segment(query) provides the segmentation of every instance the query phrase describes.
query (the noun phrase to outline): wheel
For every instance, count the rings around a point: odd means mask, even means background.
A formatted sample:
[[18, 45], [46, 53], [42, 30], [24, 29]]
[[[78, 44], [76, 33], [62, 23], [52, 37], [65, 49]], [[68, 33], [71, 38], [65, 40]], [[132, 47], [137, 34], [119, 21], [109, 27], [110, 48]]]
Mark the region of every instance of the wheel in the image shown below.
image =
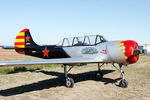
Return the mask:
[[95, 74], [95, 78], [98, 79], [102, 79], [103, 77], [103, 73], [101, 71], [97, 71]]
[[73, 88], [74, 86], [74, 80], [73, 79], [68, 77], [67, 79], [66, 77], [66, 87]]
[[128, 86], [128, 82], [124, 79], [120, 81], [119, 86], [123, 88], [127, 88]]

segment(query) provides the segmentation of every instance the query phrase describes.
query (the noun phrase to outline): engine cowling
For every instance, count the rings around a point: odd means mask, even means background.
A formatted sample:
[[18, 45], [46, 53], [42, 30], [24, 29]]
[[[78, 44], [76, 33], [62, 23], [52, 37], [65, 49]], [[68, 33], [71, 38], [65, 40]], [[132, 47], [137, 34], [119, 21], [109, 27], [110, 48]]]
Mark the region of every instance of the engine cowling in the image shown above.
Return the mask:
[[139, 58], [139, 54], [133, 55], [134, 51], [134, 50], [138, 50], [138, 45], [135, 41], [129, 40], [125, 41], [120, 42], [123, 43], [125, 47], [125, 51], [124, 55], [127, 57], [126, 61], [130, 64], [136, 63], [137, 62]]
[[133, 51], [138, 50], [138, 45], [135, 41], [131, 40], [128, 40], [124, 41], [117, 41], [109, 42], [107, 45], [108, 52], [110, 57], [109, 59], [113, 60], [111, 61], [117, 63], [132, 64], [137, 62], [139, 58], [139, 53], [136, 53]]

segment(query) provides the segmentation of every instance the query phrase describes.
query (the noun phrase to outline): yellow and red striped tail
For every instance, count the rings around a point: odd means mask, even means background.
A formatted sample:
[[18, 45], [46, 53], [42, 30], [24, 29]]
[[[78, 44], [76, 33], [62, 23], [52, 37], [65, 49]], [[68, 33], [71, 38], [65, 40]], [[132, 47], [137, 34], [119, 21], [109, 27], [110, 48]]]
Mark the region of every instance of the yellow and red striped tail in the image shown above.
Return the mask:
[[23, 30], [19, 32], [17, 36], [14, 44], [14, 49], [15, 47], [16, 52], [23, 54], [25, 53], [25, 49], [34, 48], [38, 46], [33, 40], [29, 31], [29, 29], [23, 29]]
[[25, 29], [21, 31], [20, 31], [17, 36], [14, 44], [14, 48], [25, 48], [25, 32], [29, 30], [30, 29]]

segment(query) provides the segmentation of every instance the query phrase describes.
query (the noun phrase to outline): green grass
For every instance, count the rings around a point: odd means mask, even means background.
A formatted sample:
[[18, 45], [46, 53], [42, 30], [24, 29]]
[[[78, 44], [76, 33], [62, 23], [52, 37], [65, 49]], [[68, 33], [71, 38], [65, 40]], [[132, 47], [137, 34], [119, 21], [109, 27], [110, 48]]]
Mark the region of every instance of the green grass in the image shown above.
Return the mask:
[[62, 65], [54, 64], [56, 65], [52, 64], [50, 65], [36, 65], [28, 66], [24, 67], [26, 66], [11, 67], [0, 67], [0, 75], [13, 74], [14, 73], [25, 72], [29, 71], [32, 72], [38, 70], [46, 69], [59, 67]]

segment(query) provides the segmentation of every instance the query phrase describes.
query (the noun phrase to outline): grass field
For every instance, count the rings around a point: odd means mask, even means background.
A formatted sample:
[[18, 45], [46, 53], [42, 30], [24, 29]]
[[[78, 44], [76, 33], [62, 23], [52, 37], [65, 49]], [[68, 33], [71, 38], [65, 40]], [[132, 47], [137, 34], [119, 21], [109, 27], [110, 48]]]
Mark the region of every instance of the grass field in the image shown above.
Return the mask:
[[[71, 70], [70, 75], [75, 81], [75, 85], [74, 88], [66, 88], [64, 83], [65, 81], [64, 77], [63, 68], [59, 65], [45, 65], [47, 66], [41, 65], [37, 65], [25, 67], [26, 66], [19, 66], [22, 68], [10, 68], [11, 70], [9, 72], [5, 73], [4, 68], [6, 70], [10, 69], [8, 67], [2, 68], [0, 70], [3, 70], [4, 72], [0, 72], [1, 73], [0, 78], [0, 100], [86, 100], [121, 100], [150, 100], [150, 56], [144, 56], [142, 55], [139, 60], [138, 63], [123, 67], [125, 74], [126, 80], [127, 80], [129, 84], [128, 88], [121, 88], [118, 86], [119, 82], [120, 73], [115, 70], [110, 64], [105, 65], [102, 67], [104, 75], [104, 79], [100, 80], [101, 81], [95, 80], [94, 75], [97, 70], [97, 66], [94, 64], [86, 66], [79, 67], [75, 67]], [[33, 58], [21, 56], [22, 58], [21, 60], [35, 59], [37, 58]], [[17, 58], [13, 57], [12, 58], [8, 60], [14, 60]], [[2, 58], [4, 59], [0, 61], [4, 61], [8, 59], [9, 58]], [[18, 58], [16, 59], [20, 60], [18, 55], [17, 54]], [[0, 54], [1, 58], [3, 57]]]

